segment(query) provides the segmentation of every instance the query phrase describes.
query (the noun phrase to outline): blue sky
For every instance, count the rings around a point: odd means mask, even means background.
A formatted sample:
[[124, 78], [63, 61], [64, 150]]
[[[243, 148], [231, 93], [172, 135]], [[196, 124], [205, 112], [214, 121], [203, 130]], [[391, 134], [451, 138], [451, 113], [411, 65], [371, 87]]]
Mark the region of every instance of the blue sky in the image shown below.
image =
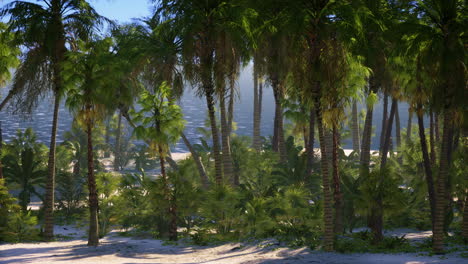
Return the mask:
[[[151, 0], [87, 0], [98, 12], [100, 14], [110, 19], [115, 20], [122, 23], [131, 22], [132, 18], [140, 18], [150, 16], [152, 8]], [[0, 7], [7, 3], [11, 3], [13, 0], [0, 0]], [[37, 2], [37, 0], [25, 0], [31, 2]]]
[[150, 0], [88, 0], [91, 5], [98, 11], [98, 13], [110, 19], [116, 20], [119, 22], [130, 22], [132, 18], [139, 18], [149, 16], [151, 12], [151, 8]]

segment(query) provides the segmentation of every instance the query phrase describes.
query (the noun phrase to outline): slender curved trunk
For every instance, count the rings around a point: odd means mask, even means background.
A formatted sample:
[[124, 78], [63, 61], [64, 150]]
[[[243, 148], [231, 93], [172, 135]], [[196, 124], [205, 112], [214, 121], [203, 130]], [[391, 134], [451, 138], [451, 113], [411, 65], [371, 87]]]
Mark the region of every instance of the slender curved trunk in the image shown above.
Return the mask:
[[114, 159], [114, 168], [116, 171], [120, 171], [122, 169], [121, 166], [121, 139], [122, 119], [122, 115], [121, 111], [119, 111], [118, 118], [118, 122], [116, 134], [115, 148]]
[[388, 95], [384, 90], [383, 107], [383, 113], [382, 122], [380, 139], [379, 150], [381, 153], [385, 140], [385, 135], [386, 127], [388, 119]]
[[431, 161], [429, 157], [428, 149], [425, 132], [423, 116], [422, 105], [418, 103], [418, 109], [417, 113], [419, 132], [420, 143], [423, 156], [423, 161], [426, 178], [426, 183], [428, 191], [430, 208], [431, 212], [431, 220], [432, 226], [434, 226], [435, 206], [435, 195], [433, 177], [432, 172]]
[[435, 116], [434, 124], [435, 132], [435, 140], [437, 143], [438, 145], [440, 142], [440, 130], [439, 126], [440, 122], [440, 115], [436, 113]]
[[264, 83], [262, 79], [259, 80], [258, 99], [258, 115], [259, 133], [258, 131], [259, 137], [259, 143], [260, 151], [262, 147], [261, 134], [261, 129], [262, 111], [262, 107], [263, 91], [263, 87]]
[[259, 98], [259, 90], [258, 86], [259, 83], [258, 76], [257, 72], [254, 67], [254, 75], [253, 79], [254, 83], [254, 89], [253, 116], [253, 135], [252, 146], [256, 151], [260, 151], [260, 117]]
[[395, 112], [395, 121], [396, 139], [396, 146], [397, 146], [396, 150], [399, 151], [400, 151], [401, 145], [401, 130], [400, 119], [398, 105], [398, 101], [397, 104]]
[[329, 172], [328, 153], [326, 147], [323, 122], [322, 118], [322, 114], [320, 102], [320, 98], [315, 98], [315, 106], [317, 121], [320, 145], [321, 157], [321, 165], [322, 181], [324, 197], [324, 210], [323, 208], [324, 216], [324, 251], [333, 251], [334, 232], [333, 215], [333, 211], [332, 207], [333, 199], [330, 186], [330, 177]]
[[59, 97], [58, 92], [54, 92], [54, 97], [55, 95], [52, 125], [48, 162], [48, 174], [46, 182], [46, 188], [45, 199], [44, 208], [45, 206], [44, 215], [45, 222], [44, 229], [44, 240], [48, 241], [52, 240], [54, 235], [54, 225], [53, 221], [54, 213], [55, 201], [54, 197], [55, 183], [55, 168], [56, 146], [56, 139], [58, 120], [58, 113], [60, 101]]
[[314, 155], [315, 127], [315, 113], [314, 109], [311, 109], [309, 115], [309, 138], [307, 143], [308, 143], [306, 150], [307, 152], [306, 177], [310, 178], [312, 171]]
[[[204, 90], [208, 92], [206, 92], [206, 97], [209, 117], [210, 121], [212, 135], [213, 145], [213, 151], [215, 163], [215, 179], [217, 184], [220, 185], [223, 183], [223, 179], [222, 160], [220, 151], [220, 147], [218, 131], [216, 123], [216, 118], [215, 113], [213, 93], [212, 93], [209, 88]], [[212, 92], [212, 87], [211, 90]]]
[[[453, 212], [452, 207], [453, 209], [452, 184], [452, 179], [453, 178], [448, 175], [446, 179], [445, 193], [446, 201], [444, 227], [444, 234], [448, 234], [450, 225], [453, 220]], [[449, 134], [448, 139], [449, 137], [447, 156], [448, 163], [448, 167], [447, 170], [450, 171], [450, 166], [452, 163], [452, 154], [455, 148], [454, 144], [455, 142], [454, 138], [455, 136], [455, 131], [454, 122], [451, 122], [451, 124], [449, 130]]]
[[195, 150], [183, 132], [181, 136], [185, 144], [189, 150], [194, 160], [201, 179], [202, 185], [205, 190], [209, 188], [209, 182], [204, 165], [203, 164], [201, 158]]
[[333, 155], [332, 153], [333, 159], [333, 180], [334, 190], [335, 212], [335, 234], [340, 234], [344, 231], [343, 224], [343, 195], [341, 191], [341, 182], [339, 172], [339, 164], [338, 151], [339, 145], [338, 134], [338, 130], [335, 124], [333, 126]]
[[383, 238], [383, 197], [382, 190], [384, 182], [386, 164], [388, 159], [388, 153], [390, 148], [390, 144], [392, 128], [393, 119], [394, 119], [397, 106], [397, 101], [394, 97], [392, 100], [391, 109], [387, 124], [386, 122], [384, 141], [382, 147], [381, 158], [380, 171], [379, 184], [376, 202], [375, 207], [372, 211], [370, 219], [371, 219], [370, 225], [374, 238], [374, 242], [380, 242]]
[[406, 140], [406, 144], [409, 144], [411, 141], [412, 125], [412, 119], [413, 113], [410, 108], [409, 110], [408, 108], [408, 118], [407, 129]]
[[6, 105], [13, 97], [18, 91], [19, 89], [15, 87], [11, 89], [10, 90], [7, 95], [2, 101], [0, 104], [0, 111], [4, 110], [3, 109]]
[[440, 158], [439, 169], [439, 176], [436, 181], [436, 188], [435, 211], [433, 231], [433, 251], [436, 253], [444, 253], [444, 225], [446, 206], [447, 201], [445, 191], [446, 193], [446, 184], [448, 176], [449, 166], [449, 149], [451, 124], [452, 120], [452, 115], [448, 108], [445, 108], [443, 114], [443, 127]]
[[372, 134], [373, 109], [373, 106], [367, 106], [366, 118], [365, 120], [362, 139], [360, 158], [361, 171], [360, 176], [364, 177], [369, 174], [370, 166], [370, 150]]
[[[89, 205], [90, 216], [89, 223], [89, 227], [88, 246], [98, 246], [99, 242], [99, 236], [98, 213], [98, 198], [96, 184], [96, 180], [94, 172], [94, 157], [93, 153], [92, 132], [92, 123], [88, 118], [87, 123], [87, 154], [88, 176]], [[88, 105], [88, 111], [90, 111], [90, 107]]]
[[274, 94], [275, 104], [275, 117], [273, 141], [273, 150], [280, 153], [280, 161], [286, 164], [287, 158], [284, 135], [283, 120], [283, 111], [281, 101], [283, 97], [281, 91], [282, 88], [280, 83], [276, 80], [277, 81], [272, 81], [272, 86]]
[[104, 123], [105, 125], [105, 143], [106, 149], [104, 153], [104, 157], [107, 158], [111, 157], [110, 156], [110, 152], [109, 148], [110, 144], [111, 130], [110, 123], [110, 119], [111, 118], [107, 117]]
[[229, 130], [226, 111], [224, 94], [219, 96], [219, 100], [221, 120], [221, 128], [222, 150], [223, 171], [225, 179], [230, 181], [233, 186], [237, 186], [239, 183], [239, 179], [236, 177], [234, 177], [233, 170], [233, 163], [231, 154], [230, 143]]
[[333, 170], [333, 159], [332, 155], [333, 145], [333, 133], [332, 129], [324, 128], [325, 138], [326, 148], [329, 152], [327, 156], [327, 160], [328, 164], [330, 170]]
[[351, 121], [352, 135], [353, 151], [356, 151], [354, 152], [359, 153], [360, 149], [360, 138], [359, 140], [360, 135], [359, 126], [359, 120], [357, 108], [357, 103], [355, 99], [353, 99], [352, 108], [352, 117]]
[[[373, 110], [373, 105], [367, 105], [367, 109], [365, 121], [363, 131], [361, 148], [360, 159], [360, 177], [366, 178], [368, 176], [370, 168], [370, 151], [372, 135]], [[375, 92], [377, 88], [377, 85], [375, 81], [374, 77], [369, 77], [369, 86], [370, 92]]]
[[171, 241], [175, 241], [178, 239], [177, 228], [177, 215], [175, 201], [174, 202], [175, 197], [170, 191], [168, 177], [166, 172], [165, 163], [165, 156], [161, 146], [158, 146], [159, 156], [161, 171], [161, 176], [163, 181], [164, 187], [164, 196], [168, 204], [168, 214], [170, 218], [169, 225], [169, 238]]
[[230, 90], [229, 97], [229, 101], [227, 115], [227, 122], [228, 134], [229, 136], [232, 132], [232, 125], [234, 116], [234, 110], [235, 90], [235, 77], [231, 76], [230, 75], [229, 82], [230, 80], [229, 92]]
[[434, 119], [434, 115], [433, 111], [431, 111], [429, 112], [430, 120], [429, 135], [430, 143], [430, 152], [431, 164], [434, 165], [436, 161], [435, 144], [434, 132], [435, 130]]

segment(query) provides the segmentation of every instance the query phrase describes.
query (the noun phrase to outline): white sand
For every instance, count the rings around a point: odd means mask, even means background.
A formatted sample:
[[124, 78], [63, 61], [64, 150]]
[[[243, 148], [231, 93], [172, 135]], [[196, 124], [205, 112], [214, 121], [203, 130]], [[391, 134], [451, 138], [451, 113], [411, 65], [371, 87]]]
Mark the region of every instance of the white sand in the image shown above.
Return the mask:
[[[76, 237], [72, 240], [59, 242], [41, 243], [0, 244], [0, 263], [57, 263], [96, 264], [100, 263], [119, 264], [154, 263], [204, 263], [209, 264], [220, 263], [225, 264], [256, 263], [272, 264], [338, 263], [365, 264], [376, 263], [380, 264], [401, 263], [407, 264], [436, 263], [457, 264], [468, 263], [468, 259], [459, 257], [459, 253], [452, 253], [442, 257], [436, 256], [419, 256], [415, 254], [348, 254], [326, 253], [318, 251], [311, 251], [305, 248], [295, 250], [272, 245], [274, 241], [267, 241], [263, 243], [243, 245], [236, 243], [231, 243], [218, 246], [203, 247], [199, 246], [183, 246], [165, 245], [161, 240], [145, 239], [135, 239], [124, 237], [119, 237], [113, 233], [102, 239], [99, 247], [87, 247], [83, 231], [70, 227], [56, 227], [56, 233]], [[428, 232], [408, 233], [408, 237], [422, 238], [427, 236]], [[399, 235], [398, 230], [391, 233]]]

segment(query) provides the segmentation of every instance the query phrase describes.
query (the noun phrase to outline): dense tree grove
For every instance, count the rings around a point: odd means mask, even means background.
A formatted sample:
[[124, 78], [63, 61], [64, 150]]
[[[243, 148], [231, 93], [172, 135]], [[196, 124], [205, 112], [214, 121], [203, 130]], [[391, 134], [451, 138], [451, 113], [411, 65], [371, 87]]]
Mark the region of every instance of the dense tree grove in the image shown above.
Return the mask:
[[[384, 229], [402, 226], [433, 231], [430, 243], [433, 253], [445, 253], [449, 239], [468, 242], [468, 132], [466, 48], [467, 5], [464, 0], [292, 0], [288, 1], [270, 0], [155, 0], [152, 16], [122, 25], [101, 17], [86, 0], [44, 0], [40, 1], [11, 1], [0, 9], [4, 23], [0, 24], [0, 85], [5, 86], [11, 80], [11, 86], [0, 105], [3, 115], [7, 110], [28, 115], [34, 111], [40, 99], [52, 94], [54, 101], [53, 121], [49, 148], [37, 142], [33, 130], [19, 131], [15, 139], [7, 143], [0, 141], [0, 210], [7, 218], [0, 220], [0, 242], [54, 238], [54, 222], [85, 221], [89, 226], [88, 246], [97, 246], [100, 238], [115, 227], [173, 240], [189, 236], [197, 245], [212, 241], [275, 237], [294, 246], [307, 246], [328, 251], [409, 250], [404, 239], [384, 237]], [[250, 63], [252, 67], [253, 88], [253, 94], [252, 137], [237, 135], [234, 114], [240, 71]], [[206, 101], [207, 119], [200, 127], [200, 143], [191, 142], [184, 133], [184, 116], [178, 103], [184, 92], [191, 87]], [[272, 89], [274, 104], [273, 130], [270, 137], [261, 137], [262, 101], [265, 89]], [[65, 102], [75, 121], [62, 144], [55, 145], [60, 102]], [[170, 148], [181, 140], [192, 154], [186, 160], [174, 161]], [[32, 196], [38, 196], [44, 204], [39, 212], [27, 210]], [[375, 123], [374, 105], [383, 103], [382, 123]], [[409, 104], [408, 120], [401, 120], [400, 104]], [[18, 191], [19, 208], [6, 188]], [[343, 150], [343, 143], [348, 137], [352, 142], [352, 151]], [[368, 227], [369, 232], [352, 233], [356, 227]], [[14, 230], [20, 221], [30, 229]], [[38, 220], [41, 224], [41, 234], [32, 227]], [[372, 142], [378, 142], [379, 149], [371, 150]], [[380, 126], [379, 136], [373, 129]], [[124, 170], [131, 164], [133, 171]]]

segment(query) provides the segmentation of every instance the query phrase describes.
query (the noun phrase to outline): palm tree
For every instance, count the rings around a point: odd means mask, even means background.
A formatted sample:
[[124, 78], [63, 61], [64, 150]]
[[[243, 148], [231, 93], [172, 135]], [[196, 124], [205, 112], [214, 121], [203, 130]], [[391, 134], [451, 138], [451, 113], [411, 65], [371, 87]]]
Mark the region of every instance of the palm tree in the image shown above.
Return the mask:
[[447, 201], [446, 197], [448, 174], [450, 168], [451, 146], [453, 135], [454, 113], [465, 104], [466, 89], [465, 50], [463, 37], [465, 33], [464, 26], [466, 19], [464, 15], [465, 2], [460, 0], [426, 0], [418, 2], [414, 15], [407, 19], [406, 27], [410, 42], [410, 50], [421, 56], [422, 64], [431, 74], [430, 78], [433, 85], [428, 92], [431, 96], [431, 105], [433, 110], [443, 115], [443, 128], [439, 160], [439, 174], [436, 181], [435, 196], [435, 212], [433, 230], [433, 250], [437, 253], [441, 253], [445, 250], [443, 246], [444, 236], [444, 222]]
[[3, 158], [5, 178], [7, 179], [6, 183], [15, 183], [19, 185], [21, 189], [19, 196], [19, 203], [23, 211], [27, 211], [27, 207], [31, 199], [31, 195], [35, 195], [43, 200], [43, 196], [36, 188], [43, 188], [44, 186], [46, 174], [45, 165], [42, 158], [44, 152], [43, 145], [38, 143], [36, 135], [30, 127], [23, 132], [18, 129], [17, 136], [6, 147], [6, 154]]
[[[316, 122], [318, 127], [321, 155], [321, 168], [324, 203], [324, 250], [333, 251], [334, 230], [333, 217], [333, 198], [331, 190], [329, 161], [332, 149], [327, 148], [325, 137], [326, 125], [330, 119], [329, 106], [336, 107], [340, 102], [331, 99], [326, 96], [333, 96], [334, 92], [327, 93], [328, 89], [347, 89], [345, 85], [335, 87], [348, 78], [345, 69], [343, 77], [339, 74], [326, 76], [332, 72], [328, 70], [334, 66], [333, 62], [337, 62], [341, 66], [340, 60], [344, 58], [341, 54], [343, 50], [338, 47], [345, 46], [350, 43], [350, 35], [354, 35], [359, 29], [356, 25], [357, 14], [348, 1], [298, 1], [289, 6], [288, 14], [290, 27], [295, 34], [288, 41], [295, 43], [296, 50], [302, 50], [306, 47], [304, 66], [308, 73], [304, 83], [304, 93], [313, 104], [316, 116]], [[327, 58], [334, 58], [329, 63]]]
[[17, 104], [24, 112], [30, 112], [37, 104], [42, 95], [48, 91], [52, 91], [54, 96], [54, 106], [48, 165], [48, 176], [46, 184], [44, 237], [47, 241], [53, 238], [54, 185], [55, 181], [55, 153], [59, 103], [64, 91], [62, 75], [62, 65], [65, 60], [66, 44], [69, 40], [66, 36], [70, 34], [86, 39], [90, 28], [101, 25], [104, 20], [85, 0], [42, 0], [37, 3], [22, 1], [14, 1], [4, 6], [0, 12], [0, 16], [9, 18], [9, 32], [20, 32], [19, 43], [25, 47], [25, 59], [16, 73], [12, 89], [17, 99]]
[[[141, 110], [135, 113], [134, 118], [135, 122], [139, 124], [135, 130], [136, 136], [150, 141], [150, 148], [154, 154], [156, 152], [160, 160], [161, 174], [164, 186], [164, 198], [169, 202], [168, 211], [170, 217], [169, 234], [169, 240], [177, 240], [177, 210], [175, 201], [174, 190], [171, 192], [170, 183], [165, 168], [166, 156], [170, 145], [175, 143], [180, 139], [184, 126], [183, 114], [179, 106], [170, 101], [172, 96], [170, 95], [171, 89], [165, 82], [159, 87], [149, 90], [144, 90], [138, 103], [141, 105]], [[150, 89], [153, 87], [147, 87]]]
[[246, 9], [242, 5], [237, 5], [233, 2], [217, 1], [195, 1], [191, 0], [171, 1], [160, 1], [158, 13], [168, 19], [173, 20], [176, 26], [175, 30], [179, 32], [178, 38], [182, 41], [182, 58], [186, 78], [190, 80], [192, 84], [197, 86], [199, 94], [205, 96], [207, 104], [210, 123], [215, 164], [215, 178], [217, 184], [223, 184], [223, 173], [219, 131], [218, 133], [215, 111], [216, 88], [215, 77], [215, 63], [218, 55], [216, 52], [216, 45], [221, 35], [225, 33], [230, 37], [233, 30], [244, 30], [248, 32]]
[[77, 51], [67, 53], [67, 62], [64, 66], [64, 78], [65, 84], [69, 86], [67, 102], [68, 107], [75, 113], [79, 122], [85, 129], [87, 136], [87, 153], [88, 181], [90, 220], [88, 242], [88, 246], [97, 246], [99, 242], [98, 209], [98, 198], [96, 186], [96, 179], [94, 173], [93, 130], [97, 122], [102, 121], [105, 115], [110, 112], [110, 106], [114, 105], [111, 90], [118, 81], [112, 74], [116, 74], [113, 67], [113, 60], [114, 54], [109, 52], [112, 42], [110, 38], [87, 43], [79, 42]]

